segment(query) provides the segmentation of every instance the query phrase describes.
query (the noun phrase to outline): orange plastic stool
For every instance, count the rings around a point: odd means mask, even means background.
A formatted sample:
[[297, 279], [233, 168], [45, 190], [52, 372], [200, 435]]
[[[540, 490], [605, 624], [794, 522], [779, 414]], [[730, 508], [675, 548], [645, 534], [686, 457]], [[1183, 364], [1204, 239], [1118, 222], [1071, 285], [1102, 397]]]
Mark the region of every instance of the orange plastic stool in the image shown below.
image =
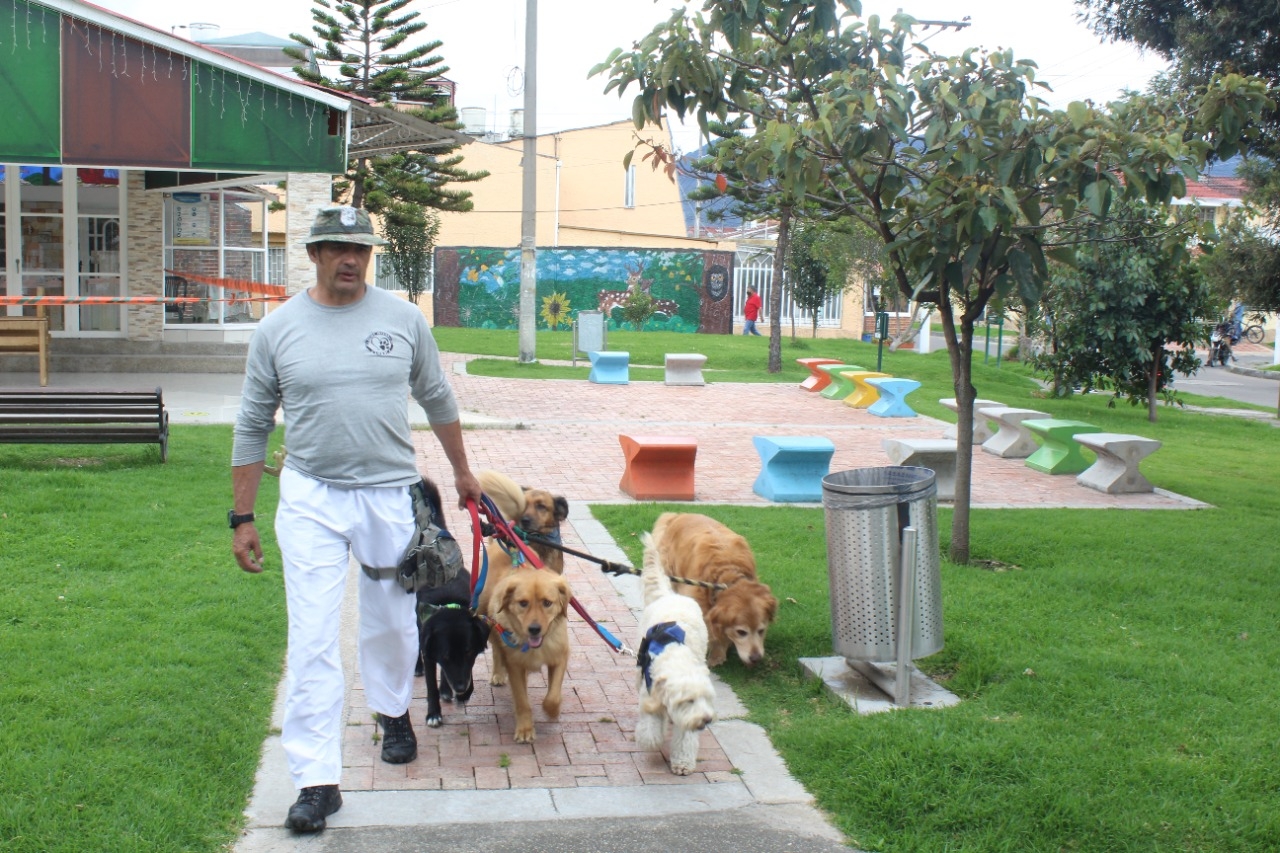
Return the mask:
[[682, 436], [636, 436], [620, 434], [619, 439], [625, 458], [625, 468], [618, 487], [624, 492], [637, 500], [694, 500], [695, 462], [697, 447], [696, 439]]

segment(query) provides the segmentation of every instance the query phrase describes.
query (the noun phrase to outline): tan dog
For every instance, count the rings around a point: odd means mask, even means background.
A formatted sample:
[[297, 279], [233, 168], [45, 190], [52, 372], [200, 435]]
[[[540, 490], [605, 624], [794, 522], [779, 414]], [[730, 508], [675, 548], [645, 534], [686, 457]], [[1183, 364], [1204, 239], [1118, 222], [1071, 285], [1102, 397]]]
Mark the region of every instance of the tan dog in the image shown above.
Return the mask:
[[528, 691], [528, 673], [546, 669], [547, 692], [541, 706], [549, 719], [556, 719], [560, 712], [563, 685], [570, 651], [567, 611], [571, 595], [567, 581], [553, 572], [527, 567], [512, 569], [509, 563], [493, 574], [494, 566], [490, 566], [490, 579], [481, 597], [480, 612], [486, 613], [506, 629], [511, 646], [500, 636], [496, 627], [490, 631], [490, 644], [493, 650], [493, 674], [489, 683], [496, 685], [505, 684], [509, 675], [516, 720], [514, 738], [517, 743], [532, 743], [536, 737]]
[[778, 603], [768, 586], [758, 581], [754, 557], [745, 539], [721, 523], [705, 515], [688, 513], [663, 513], [652, 530], [652, 539], [667, 573], [672, 576], [727, 585], [725, 590], [717, 590], [676, 583], [677, 591], [694, 599], [700, 604], [709, 634], [708, 665], [714, 667], [724, 662], [731, 643], [744, 664], [753, 665], [763, 658], [766, 632], [776, 616]]
[[[507, 522], [517, 525], [524, 531], [558, 541], [560, 534], [560, 524], [567, 519], [569, 508], [566, 499], [541, 489], [520, 487], [507, 475], [491, 470], [483, 470], [477, 476], [483, 491], [493, 502]], [[564, 568], [564, 560], [562, 551], [546, 545], [530, 542], [531, 547], [545, 567], [562, 575]], [[495, 559], [494, 550], [490, 548], [490, 562]]]

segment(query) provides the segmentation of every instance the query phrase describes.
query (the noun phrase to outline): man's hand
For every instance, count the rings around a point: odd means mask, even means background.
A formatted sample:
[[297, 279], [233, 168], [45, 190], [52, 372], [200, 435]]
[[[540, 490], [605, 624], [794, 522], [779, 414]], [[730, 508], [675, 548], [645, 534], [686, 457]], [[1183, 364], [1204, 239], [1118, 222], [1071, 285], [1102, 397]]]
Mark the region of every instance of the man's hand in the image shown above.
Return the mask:
[[254, 573], [261, 573], [263, 569], [263, 553], [258, 532], [253, 522], [247, 522], [240, 525], [233, 530], [233, 554], [237, 563], [245, 572]]
[[458, 509], [465, 509], [467, 500], [472, 499], [479, 505], [482, 495], [482, 488], [477, 478], [469, 471], [455, 477], [455, 487], [459, 495]]

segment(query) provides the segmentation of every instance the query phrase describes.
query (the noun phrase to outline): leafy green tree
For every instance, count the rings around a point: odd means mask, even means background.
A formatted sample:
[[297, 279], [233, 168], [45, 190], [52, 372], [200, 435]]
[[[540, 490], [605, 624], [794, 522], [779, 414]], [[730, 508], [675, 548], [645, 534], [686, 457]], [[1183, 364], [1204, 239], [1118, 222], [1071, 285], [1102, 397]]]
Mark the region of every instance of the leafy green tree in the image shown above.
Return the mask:
[[1208, 251], [1197, 260], [1221, 307], [1233, 300], [1237, 300], [1256, 312], [1280, 312], [1280, 249], [1275, 240], [1239, 217], [1233, 217], [1219, 230], [1216, 243], [1207, 247]]
[[877, 237], [859, 222], [847, 219], [836, 222], [804, 220], [793, 230], [787, 262], [788, 279], [793, 301], [812, 315], [811, 335], [816, 338], [819, 311], [831, 296], [845, 292], [853, 275], [857, 275], [869, 286], [880, 278], [883, 268], [879, 259], [883, 247]]
[[386, 252], [387, 258], [398, 281], [405, 289], [409, 301], [416, 304], [425, 290], [432, 263], [432, 254], [440, 227], [439, 217], [434, 211], [402, 202], [393, 205], [383, 217], [383, 233], [388, 242]]
[[[387, 104], [413, 105], [408, 114], [450, 129], [460, 129], [457, 113], [438, 81], [449, 69], [435, 52], [443, 45], [439, 39], [411, 46], [407, 43], [426, 28], [417, 11], [404, 12], [411, 0], [312, 0], [313, 38], [297, 34], [290, 35], [301, 47], [285, 49], [299, 64], [293, 69], [303, 80]], [[356, 159], [350, 166], [345, 181], [335, 185], [335, 197], [351, 192], [351, 204], [381, 214], [392, 210], [397, 201], [449, 211], [471, 210], [470, 192], [445, 187], [449, 184], [473, 182], [488, 176], [486, 172], [469, 172], [461, 169], [462, 157], [452, 155], [456, 145], [427, 152], [404, 152], [388, 157]], [[319, 63], [318, 71], [309, 66], [311, 56]]]
[[654, 300], [652, 296], [639, 288], [631, 288], [626, 299], [622, 305], [622, 316], [624, 321], [632, 324], [637, 332], [643, 331], [643, 326], [655, 312]]
[[1076, 388], [1113, 391], [1113, 397], [1148, 406], [1148, 420], [1155, 423], [1159, 399], [1173, 400], [1171, 385], [1175, 373], [1192, 374], [1200, 365], [1193, 346], [1204, 337], [1203, 318], [1211, 315], [1213, 300], [1202, 273], [1191, 261], [1188, 246], [1195, 236], [1195, 221], [1189, 217], [1171, 223], [1169, 208], [1125, 202], [1111, 219], [1097, 226], [1091, 242], [1081, 247], [1075, 267], [1057, 265], [1041, 305], [1051, 344], [1033, 359], [1034, 364], [1052, 375], [1055, 394], [1070, 394]]
[[917, 44], [914, 65], [907, 62], [912, 18], [899, 14], [887, 28], [874, 15], [862, 22], [858, 0], [705, 0], [701, 11], [687, 16], [681, 8], [628, 51], [618, 49], [597, 70], [610, 74], [606, 90], [637, 88], [632, 107], [638, 124], [658, 121], [664, 109], [695, 116], [701, 126], [745, 114], [755, 132], [740, 167], [754, 181], [774, 180], [779, 192], [833, 216], [854, 216], [878, 234], [885, 245], [886, 263], [902, 295], [937, 306], [952, 366], [958, 409], [959, 452], [950, 555], [961, 563], [969, 560], [972, 411], [976, 392], [971, 379], [974, 325], [992, 298], [1018, 292], [1028, 303], [1037, 303], [1048, 271], [1046, 255], [1075, 256], [1046, 241], [1050, 221], [1061, 222], [1057, 232], [1066, 241], [1088, 240], [1087, 226], [1106, 217], [1116, 197], [1145, 198], [1154, 204], [1184, 192], [1186, 175], [1195, 175], [1208, 154], [1240, 144], [1240, 134], [1269, 103], [1262, 82], [1231, 76], [1216, 82], [1183, 110], [1148, 97], [1102, 107], [1075, 102], [1064, 112], [1049, 111], [1035, 95], [1035, 66], [1004, 51], [939, 56]]

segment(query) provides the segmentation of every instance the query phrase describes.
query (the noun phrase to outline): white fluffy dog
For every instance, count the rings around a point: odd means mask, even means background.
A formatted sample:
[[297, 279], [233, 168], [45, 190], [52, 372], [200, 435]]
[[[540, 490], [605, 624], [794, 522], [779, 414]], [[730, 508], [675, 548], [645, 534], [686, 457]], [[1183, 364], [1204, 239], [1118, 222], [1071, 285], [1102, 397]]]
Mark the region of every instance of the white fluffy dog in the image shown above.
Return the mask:
[[672, 726], [669, 765], [674, 774], [684, 776], [694, 771], [697, 761], [699, 732], [715, 719], [713, 686], [707, 662], [708, 635], [701, 609], [694, 599], [674, 592], [649, 534], [643, 533], [644, 552], [642, 577], [645, 606], [641, 622], [643, 637], [638, 658], [641, 671], [638, 679], [639, 713], [636, 729], [636, 742], [644, 749], [661, 750], [668, 722]]

